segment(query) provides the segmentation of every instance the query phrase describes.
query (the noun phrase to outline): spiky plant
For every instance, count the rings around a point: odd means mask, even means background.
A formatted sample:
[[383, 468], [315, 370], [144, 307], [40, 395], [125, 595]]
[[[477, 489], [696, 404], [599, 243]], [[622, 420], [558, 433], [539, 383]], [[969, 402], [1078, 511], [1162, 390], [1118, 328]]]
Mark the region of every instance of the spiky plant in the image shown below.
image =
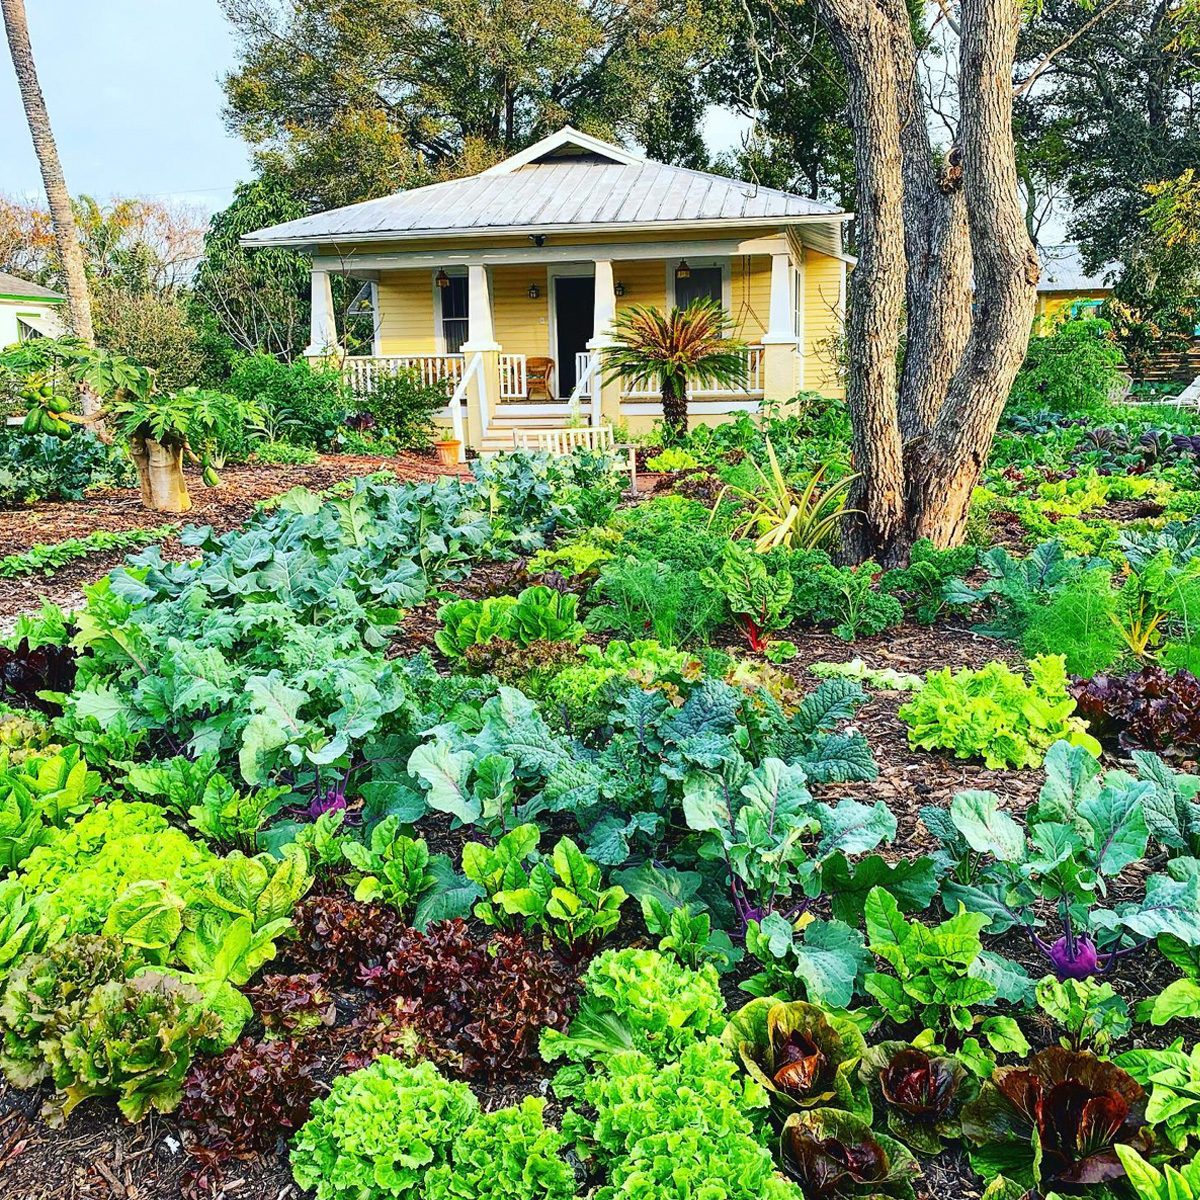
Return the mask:
[[688, 425], [687, 390], [689, 379], [702, 386], [732, 387], [745, 385], [747, 370], [746, 344], [728, 336], [732, 323], [722, 307], [711, 299], [699, 298], [683, 310], [675, 307], [668, 311], [650, 306], [633, 305], [618, 313], [612, 325], [613, 345], [605, 352], [605, 373], [609, 379], [620, 378], [636, 386], [660, 386], [666, 431], [675, 439], [686, 434]]

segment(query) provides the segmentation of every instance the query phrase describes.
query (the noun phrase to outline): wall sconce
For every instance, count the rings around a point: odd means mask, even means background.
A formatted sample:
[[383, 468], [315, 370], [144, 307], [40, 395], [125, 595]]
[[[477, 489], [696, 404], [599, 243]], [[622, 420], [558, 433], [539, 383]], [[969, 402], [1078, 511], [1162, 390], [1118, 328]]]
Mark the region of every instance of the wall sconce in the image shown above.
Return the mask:
[[438, 288], [443, 289], [449, 287], [450, 279], [444, 269], [440, 269], [435, 277], [435, 283]]
[[617, 281], [614, 286], [614, 295], [619, 298], [625, 296], [625, 286], [622, 281]]
[[689, 278], [691, 274], [691, 270], [685, 259], [681, 259], [675, 271], [675, 275], [676, 279], [685, 279]]
[[537, 300], [540, 296], [540, 288], [535, 282], [529, 286], [528, 295], [531, 300]]

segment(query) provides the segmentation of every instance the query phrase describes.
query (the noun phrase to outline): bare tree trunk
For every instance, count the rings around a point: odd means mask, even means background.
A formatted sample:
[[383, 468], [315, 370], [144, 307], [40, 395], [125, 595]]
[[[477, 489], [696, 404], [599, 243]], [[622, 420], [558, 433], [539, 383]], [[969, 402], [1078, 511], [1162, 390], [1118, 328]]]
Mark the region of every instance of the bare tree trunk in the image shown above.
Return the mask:
[[92, 314], [83, 258], [73, 211], [45, 102], [39, 83], [28, 30], [24, 0], [0, 0], [9, 45], [31, 136], [39, 162], [51, 214], [58, 254], [65, 280], [71, 324], [74, 334], [90, 345], [94, 344]]
[[153, 438], [133, 436], [129, 443], [131, 457], [137, 470], [142, 500], [146, 508], [156, 511], [180, 514], [190, 510], [191, 503], [183, 468], [183, 447], [160, 443]]
[[956, 543], [964, 534], [971, 495], [980, 478], [1008, 395], [1026, 352], [1035, 311], [1039, 265], [1021, 210], [1012, 126], [1012, 77], [1021, 11], [1011, 0], [968, 0], [962, 6], [959, 139], [974, 275], [974, 312], [970, 340], [926, 444], [913, 456], [910, 504], [913, 537], [927, 537], [940, 547]]
[[[873, 557], [887, 567], [905, 562], [913, 541], [926, 536], [942, 547], [962, 539], [972, 491], [978, 482], [1005, 402], [1025, 352], [1034, 314], [1038, 266], [1020, 204], [1012, 129], [1012, 75], [1020, 13], [1017, 0], [962, 0], [958, 143], [941, 163], [932, 152], [916, 67], [918, 54], [908, 6], [900, 0], [817, 0], [818, 11], [847, 70], [858, 180], [859, 261], [852, 275], [848, 337], [850, 356], [848, 403], [853, 427], [854, 466], [861, 475], [851, 502], [862, 511], [846, 528], [843, 551], [851, 561]], [[897, 369], [904, 320], [908, 320], [902, 368]]]

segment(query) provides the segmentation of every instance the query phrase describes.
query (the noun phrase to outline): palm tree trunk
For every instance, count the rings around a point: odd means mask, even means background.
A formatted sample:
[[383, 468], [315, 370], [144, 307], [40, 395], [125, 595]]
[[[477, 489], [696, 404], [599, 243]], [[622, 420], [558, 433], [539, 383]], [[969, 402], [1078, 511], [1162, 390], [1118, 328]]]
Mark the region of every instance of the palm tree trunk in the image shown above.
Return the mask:
[[95, 344], [91, 308], [83, 259], [71, 202], [34, 61], [23, 0], [0, 0], [7, 37], [31, 136], [39, 162], [51, 215], [58, 253], [65, 281], [71, 325], [75, 335], [90, 345]]
[[686, 389], [686, 384], [672, 376], [663, 379], [662, 390], [662, 401], [664, 424], [667, 433], [674, 439], [683, 439], [688, 431], [688, 407]]

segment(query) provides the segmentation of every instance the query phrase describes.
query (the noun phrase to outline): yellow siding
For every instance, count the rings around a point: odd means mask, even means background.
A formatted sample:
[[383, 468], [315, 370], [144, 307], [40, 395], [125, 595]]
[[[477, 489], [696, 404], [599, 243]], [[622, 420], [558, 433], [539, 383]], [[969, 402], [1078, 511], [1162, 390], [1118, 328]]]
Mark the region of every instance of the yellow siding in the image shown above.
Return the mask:
[[433, 353], [436, 347], [432, 273], [424, 268], [381, 272], [378, 289], [381, 318], [381, 352], [385, 355], [420, 354]]
[[842, 318], [844, 305], [843, 286], [843, 262], [807, 248], [804, 254], [803, 313], [804, 335], [802, 348], [804, 356], [804, 388], [829, 396], [842, 396], [844, 389], [837, 368], [837, 357], [842, 330]]
[[[497, 265], [491, 269], [494, 332], [497, 341], [506, 353], [543, 357], [549, 354], [548, 296], [549, 292], [546, 266], [519, 266]], [[538, 286], [541, 296], [535, 301], [528, 294], [531, 283]]]
[[731, 313], [735, 327], [735, 335], [745, 341], [756, 344], [768, 328], [770, 303], [771, 261], [768, 255], [736, 256], [731, 263]]
[[613, 262], [614, 283], [619, 282], [624, 286], [625, 292], [616, 302], [618, 310], [635, 304], [639, 305], [665, 307], [666, 265], [663, 259], [644, 260], [632, 260]]
[[1048, 322], [1055, 322], [1069, 317], [1071, 305], [1081, 300], [1105, 300], [1111, 294], [1107, 291], [1080, 291], [1048, 294], [1039, 294], [1037, 302], [1037, 316]]

